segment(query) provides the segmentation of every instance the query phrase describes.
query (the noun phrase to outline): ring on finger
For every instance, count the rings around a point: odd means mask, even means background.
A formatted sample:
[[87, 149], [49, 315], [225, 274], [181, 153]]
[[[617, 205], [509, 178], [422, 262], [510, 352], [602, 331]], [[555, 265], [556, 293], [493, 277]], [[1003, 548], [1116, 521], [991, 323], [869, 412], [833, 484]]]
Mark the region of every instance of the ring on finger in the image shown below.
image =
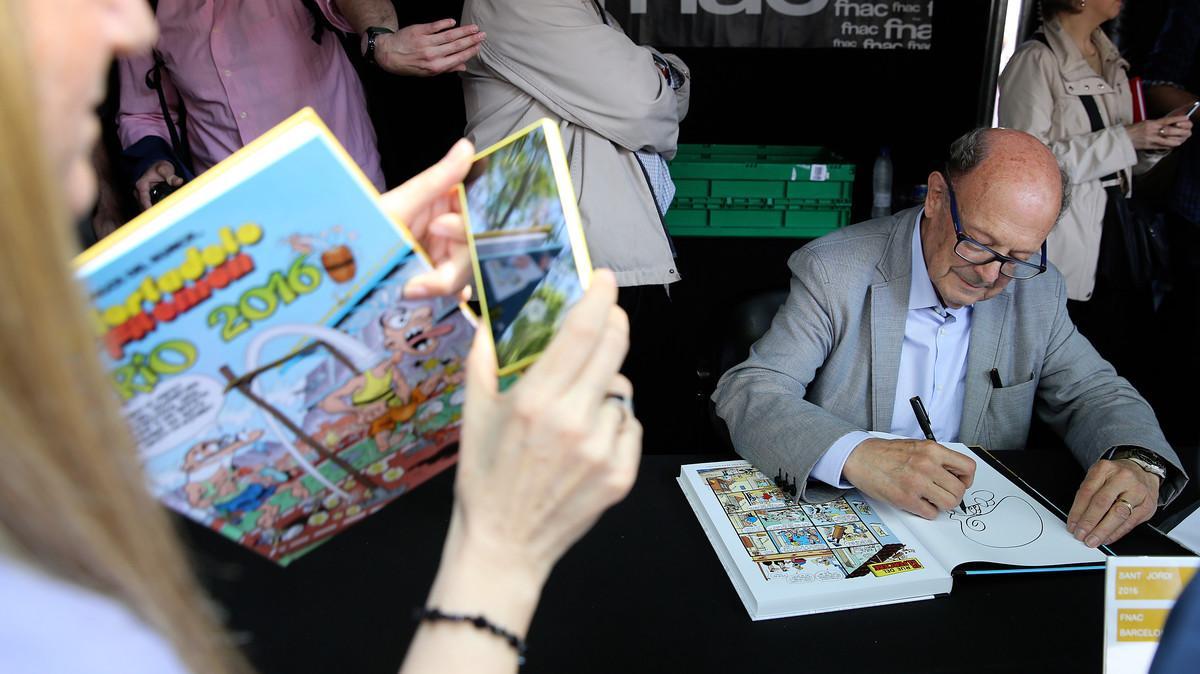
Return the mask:
[[1160, 127], [1158, 134], [1162, 137], [1166, 137], [1166, 127]]
[[1114, 505], [1119, 505], [1127, 508], [1128, 512], [1127, 518], [1133, 515], [1135, 507], [1132, 503], [1127, 500], [1119, 497]]
[[610, 400], [618, 402], [622, 415], [622, 424], [633, 412], [633, 405], [631, 397], [618, 392], [607, 392], [605, 395], [605, 402]]

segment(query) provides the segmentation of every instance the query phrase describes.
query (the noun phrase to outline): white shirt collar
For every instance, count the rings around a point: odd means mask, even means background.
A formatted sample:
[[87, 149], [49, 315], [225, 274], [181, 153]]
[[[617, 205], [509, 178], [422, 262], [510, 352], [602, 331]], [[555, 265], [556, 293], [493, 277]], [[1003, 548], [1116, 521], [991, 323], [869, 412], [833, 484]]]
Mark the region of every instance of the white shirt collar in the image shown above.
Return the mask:
[[921, 223], [924, 213], [923, 206], [917, 214], [911, 245], [912, 255], [910, 292], [908, 310], [932, 309], [940, 315], [950, 314], [957, 317], [964, 310], [970, 310], [969, 306], [953, 309], [943, 305], [931, 281], [923, 253], [923, 247], [921, 239]]

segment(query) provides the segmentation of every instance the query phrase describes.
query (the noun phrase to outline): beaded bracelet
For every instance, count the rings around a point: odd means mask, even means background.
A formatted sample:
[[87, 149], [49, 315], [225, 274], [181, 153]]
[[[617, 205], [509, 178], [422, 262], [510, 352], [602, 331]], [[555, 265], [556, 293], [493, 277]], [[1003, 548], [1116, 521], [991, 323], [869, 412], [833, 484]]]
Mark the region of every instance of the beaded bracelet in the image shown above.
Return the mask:
[[418, 608], [414, 613], [414, 617], [418, 622], [427, 621], [441, 621], [466, 623], [478, 629], [485, 630], [504, 640], [516, 651], [518, 666], [525, 664], [526, 642], [511, 632], [491, 622], [481, 614], [473, 616], [462, 614], [454, 614], [446, 613], [435, 607]]

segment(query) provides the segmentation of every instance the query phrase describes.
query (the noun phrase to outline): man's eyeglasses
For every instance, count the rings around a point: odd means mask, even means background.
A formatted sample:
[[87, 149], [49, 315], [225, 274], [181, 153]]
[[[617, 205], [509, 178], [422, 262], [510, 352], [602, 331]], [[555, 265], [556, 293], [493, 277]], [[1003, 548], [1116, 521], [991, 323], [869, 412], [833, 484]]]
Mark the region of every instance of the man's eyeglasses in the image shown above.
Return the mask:
[[1001, 254], [966, 235], [961, 225], [957, 207], [956, 196], [947, 174], [946, 183], [949, 196], [950, 210], [957, 240], [954, 250], [959, 257], [974, 265], [985, 265], [997, 261], [1001, 263], [1000, 272], [1004, 276], [1018, 280], [1032, 278], [1046, 271], [1047, 253], [1046, 243], [1043, 241], [1040, 252], [1031, 256], [1028, 260], [1022, 260]]

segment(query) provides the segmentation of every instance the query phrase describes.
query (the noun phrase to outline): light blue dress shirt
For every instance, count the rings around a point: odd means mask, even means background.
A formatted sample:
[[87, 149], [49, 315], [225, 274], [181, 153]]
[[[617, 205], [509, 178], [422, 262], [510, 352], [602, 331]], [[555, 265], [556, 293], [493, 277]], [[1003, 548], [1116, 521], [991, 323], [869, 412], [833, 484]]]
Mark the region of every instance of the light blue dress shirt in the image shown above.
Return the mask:
[[[965, 388], [966, 359], [969, 346], [972, 306], [953, 309], [943, 307], [931, 282], [924, 258], [920, 235], [923, 208], [918, 214], [912, 240], [912, 271], [909, 302], [899, 366], [897, 389], [889, 432], [903, 437], [924, 438], [909, 402], [910, 397], [920, 395], [929, 415], [934, 434], [939, 441], [958, 442]], [[846, 461], [854, 449], [871, 435], [863, 431], [855, 431], [842, 436], [831, 446], [813, 468], [810, 477], [838, 488], [852, 488], [843, 478], [842, 473]]]

